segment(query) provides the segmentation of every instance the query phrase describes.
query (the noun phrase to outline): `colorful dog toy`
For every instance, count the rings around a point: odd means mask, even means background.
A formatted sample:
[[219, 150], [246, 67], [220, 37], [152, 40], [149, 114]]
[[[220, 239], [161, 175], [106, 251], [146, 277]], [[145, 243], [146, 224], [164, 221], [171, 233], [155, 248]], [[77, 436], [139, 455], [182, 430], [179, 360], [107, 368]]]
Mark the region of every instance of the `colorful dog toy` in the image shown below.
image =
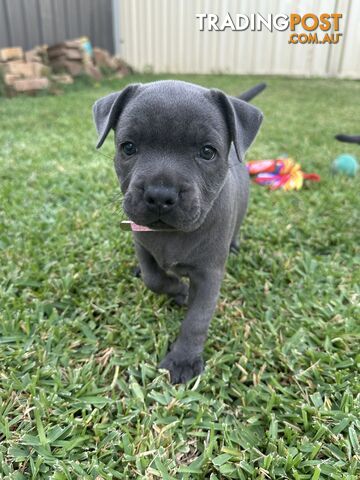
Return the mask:
[[248, 161], [246, 165], [250, 175], [255, 175], [254, 181], [261, 185], [268, 185], [271, 190], [279, 189], [281, 188], [287, 191], [292, 190], [299, 190], [302, 188], [304, 180], [320, 181], [319, 175], [315, 174], [307, 174], [302, 171], [300, 164], [296, 163], [292, 158], [280, 157], [275, 159], [259, 160]]

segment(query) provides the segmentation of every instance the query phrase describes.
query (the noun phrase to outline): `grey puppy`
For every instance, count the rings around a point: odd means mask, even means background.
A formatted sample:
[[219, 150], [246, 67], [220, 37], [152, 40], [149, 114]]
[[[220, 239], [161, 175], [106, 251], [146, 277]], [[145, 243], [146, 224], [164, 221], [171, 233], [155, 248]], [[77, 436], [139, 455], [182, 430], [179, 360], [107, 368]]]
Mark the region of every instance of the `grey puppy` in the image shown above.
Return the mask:
[[[101, 146], [112, 128], [115, 132], [115, 168], [124, 196], [123, 208], [131, 221], [158, 231], [134, 232], [134, 243], [144, 283], [154, 292], [168, 294], [179, 304], [188, 304], [188, 311], [182, 323], [180, 333], [169, 352], [159, 365], [169, 371], [172, 383], [183, 383], [202, 372], [203, 368], [202, 354], [210, 321], [215, 310], [229, 250], [237, 247], [237, 235], [247, 208], [249, 189], [249, 177], [243, 161], [245, 153], [257, 134], [262, 120], [262, 113], [255, 107], [238, 98], [228, 96], [223, 92], [180, 81], [169, 80], [143, 84], [131, 84], [121, 91], [102, 97], [94, 104], [93, 113], [98, 135], [97, 149]], [[252, 93], [246, 92], [242, 98], [249, 100], [257, 88]], [[182, 281], [182, 277], [189, 278], [189, 284]]]

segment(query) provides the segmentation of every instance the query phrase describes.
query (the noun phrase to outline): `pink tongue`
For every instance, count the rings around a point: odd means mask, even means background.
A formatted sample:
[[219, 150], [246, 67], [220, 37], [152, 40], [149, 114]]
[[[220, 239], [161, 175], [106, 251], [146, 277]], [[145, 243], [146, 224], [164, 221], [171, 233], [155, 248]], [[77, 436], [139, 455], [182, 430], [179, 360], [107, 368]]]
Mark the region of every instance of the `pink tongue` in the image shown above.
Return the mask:
[[133, 222], [130, 223], [132, 231], [139, 232], [145, 232], [152, 231], [154, 230], [146, 226], [139, 225]]

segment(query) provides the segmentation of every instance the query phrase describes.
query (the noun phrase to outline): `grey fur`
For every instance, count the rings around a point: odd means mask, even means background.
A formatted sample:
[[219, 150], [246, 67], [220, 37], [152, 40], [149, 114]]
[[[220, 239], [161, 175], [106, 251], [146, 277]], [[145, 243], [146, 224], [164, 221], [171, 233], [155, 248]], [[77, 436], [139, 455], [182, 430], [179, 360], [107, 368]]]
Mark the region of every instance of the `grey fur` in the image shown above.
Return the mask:
[[[99, 135], [97, 147], [101, 146], [111, 129], [115, 129], [115, 168], [124, 196], [124, 210], [130, 219], [139, 224], [150, 226], [160, 231], [134, 233], [134, 243], [144, 282], [153, 291], [170, 295], [179, 304], [188, 303], [188, 311], [182, 323], [179, 336], [159, 367], [169, 369], [172, 383], [182, 383], [201, 373], [203, 366], [202, 354], [209, 324], [215, 310], [225, 266], [230, 247], [236, 247], [236, 238], [247, 207], [249, 188], [248, 172], [242, 161], [246, 151], [256, 136], [262, 120], [262, 114], [257, 108], [237, 98], [228, 96], [222, 92], [179, 81], [160, 81], [155, 83], [131, 85], [121, 91], [99, 99], [93, 107], [95, 124]], [[212, 145], [218, 152], [213, 160], [202, 159], [198, 151], [205, 145]], [[130, 141], [137, 146], [137, 152], [131, 156], [125, 155], [122, 145]], [[180, 279], [188, 276], [189, 285]]]

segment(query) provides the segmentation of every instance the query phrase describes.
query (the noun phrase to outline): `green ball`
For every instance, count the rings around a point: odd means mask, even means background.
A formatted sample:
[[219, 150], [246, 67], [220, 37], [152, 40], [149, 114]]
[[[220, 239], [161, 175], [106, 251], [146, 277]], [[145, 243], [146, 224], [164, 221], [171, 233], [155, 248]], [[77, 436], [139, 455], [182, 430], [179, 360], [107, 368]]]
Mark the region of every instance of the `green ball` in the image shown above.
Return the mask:
[[355, 157], [349, 154], [342, 154], [335, 159], [332, 165], [332, 168], [335, 173], [340, 173], [348, 175], [346, 176], [354, 177], [356, 174], [359, 167], [357, 160]]

